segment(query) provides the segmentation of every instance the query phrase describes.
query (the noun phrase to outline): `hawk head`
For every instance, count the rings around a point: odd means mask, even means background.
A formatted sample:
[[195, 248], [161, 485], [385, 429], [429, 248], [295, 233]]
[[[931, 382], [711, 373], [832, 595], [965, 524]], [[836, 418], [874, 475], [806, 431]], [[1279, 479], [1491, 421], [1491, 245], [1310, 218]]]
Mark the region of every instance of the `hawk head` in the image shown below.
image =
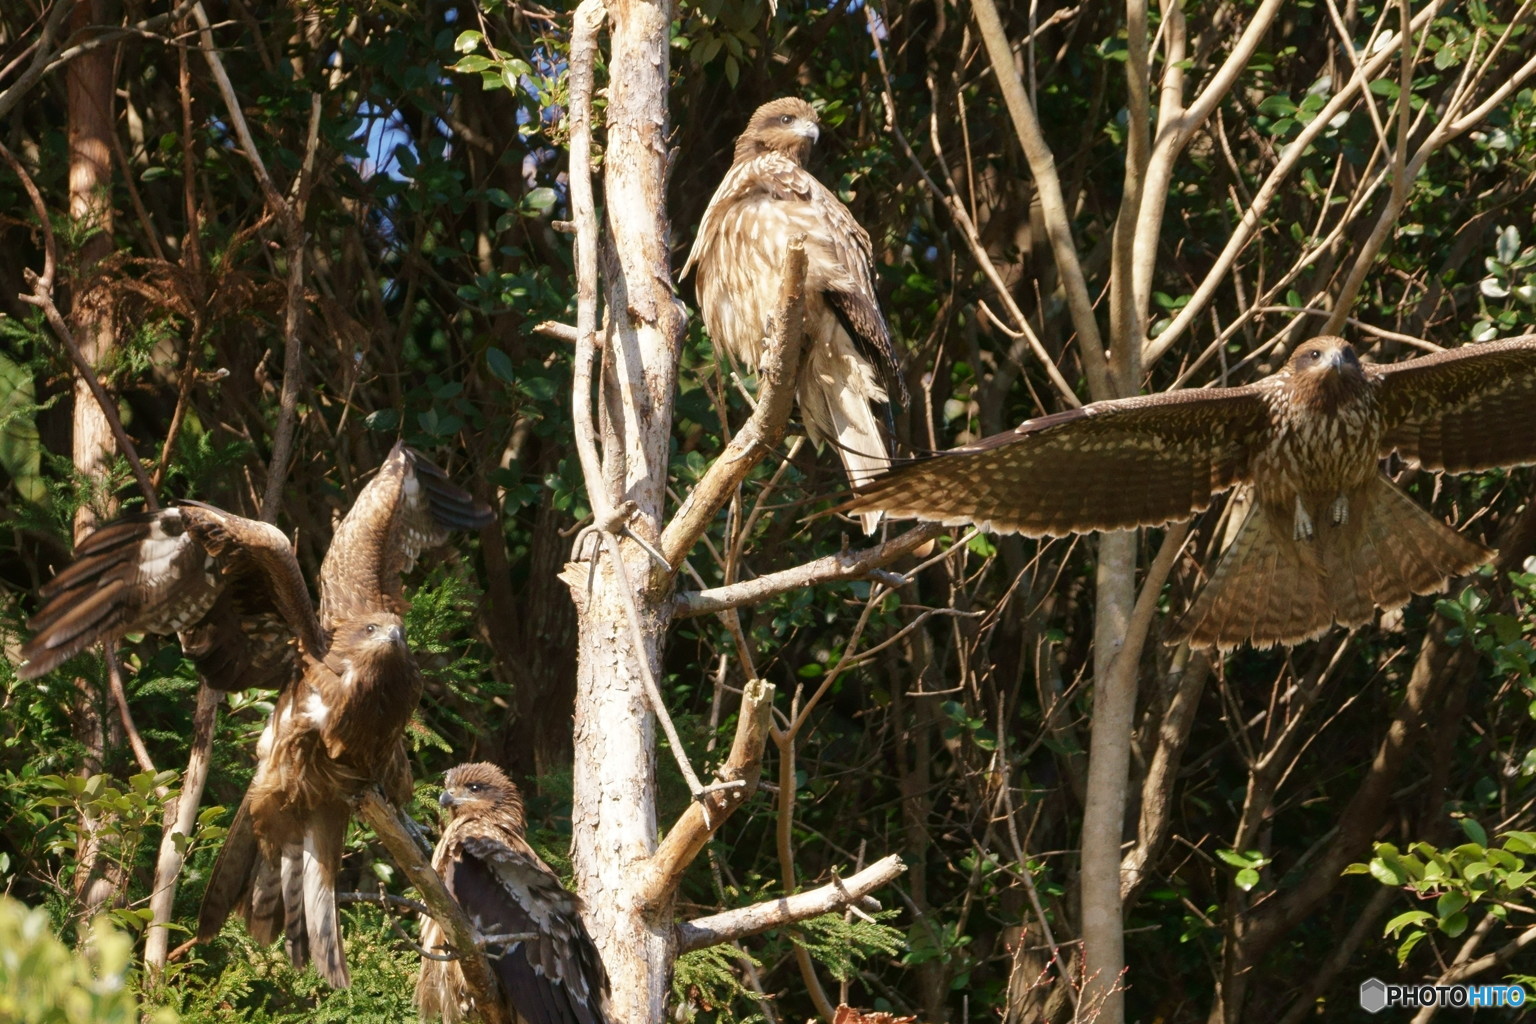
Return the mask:
[[520, 791], [496, 765], [484, 762], [461, 764], [446, 773], [443, 790], [438, 803], [449, 812], [450, 819], [465, 816], [494, 814], [513, 818], [520, 826], [523, 819], [523, 803]]
[[1341, 337], [1321, 336], [1304, 342], [1298, 346], [1287, 363], [1284, 372], [1289, 376], [1289, 389], [1295, 400], [1307, 406], [1332, 411], [1366, 390], [1367, 381], [1363, 367], [1352, 346]]
[[402, 620], [398, 614], [386, 611], [375, 611], [349, 619], [338, 627], [332, 641], [332, 655], [355, 666], [360, 662], [374, 663], [410, 657]]
[[808, 160], [812, 144], [819, 138], [819, 120], [816, 110], [808, 103], [793, 96], [771, 101], [758, 108], [752, 116], [746, 129], [736, 140], [734, 159], [739, 162], [770, 152], [782, 153], [802, 165]]

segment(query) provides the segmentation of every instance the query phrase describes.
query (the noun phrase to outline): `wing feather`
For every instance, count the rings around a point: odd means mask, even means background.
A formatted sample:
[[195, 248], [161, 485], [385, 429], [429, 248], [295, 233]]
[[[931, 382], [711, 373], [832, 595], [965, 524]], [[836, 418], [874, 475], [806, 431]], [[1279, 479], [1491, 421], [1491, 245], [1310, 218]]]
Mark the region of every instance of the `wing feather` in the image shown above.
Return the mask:
[[346, 619], [377, 611], [404, 612], [402, 575], [412, 568], [423, 550], [446, 543], [449, 531], [478, 529], [495, 520], [490, 508], [453, 483], [441, 469], [413, 450], [397, 443], [374, 478], [364, 488], [337, 529], [321, 568], [320, 626], [328, 633]]
[[287, 537], [271, 525], [244, 518], [198, 502], [183, 502], [172, 508], [128, 516], [103, 526], [80, 542], [73, 561], [40, 590], [45, 604], [28, 623], [33, 635], [23, 647], [22, 679], [42, 675], [94, 644], [114, 640], [127, 633], [183, 634], [188, 652], [211, 687], [221, 690], [283, 683], [291, 673], [290, 636], [297, 636], [303, 650], [319, 651], [319, 633], [312, 603]]
[[1258, 387], [1195, 389], [1096, 403], [1030, 420], [1011, 431], [901, 466], [861, 489], [844, 511], [873, 511], [954, 525], [973, 524], [989, 530], [1040, 536], [1152, 526], [1182, 519], [1209, 506], [1213, 495], [1251, 477], [1251, 453], [1267, 422], [1266, 407]]
[[1373, 368], [1380, 378], [1380, 393], [1386, 426], [1381, 455], [1394, 451], [1428, 469], [1463, 472], [1536, 463], [1536, 431], [1530, 427], [1532, 411], [1536, 406], [1536, 334], [1522, 337], [1467, 345], [1401, 363]]
[[498, 957], [494, 947], [488, 950], [510, 1007], [528, 1024], [605, 1024], [603, 1000], [608, 984], [605, 969], [580, 917], [580, 902], [533, 852], [491, 838], [476, 836], [464, 838], [453, 861], [451, 891], [484, 936], [537, 933], [538, 939], [509, 943]]

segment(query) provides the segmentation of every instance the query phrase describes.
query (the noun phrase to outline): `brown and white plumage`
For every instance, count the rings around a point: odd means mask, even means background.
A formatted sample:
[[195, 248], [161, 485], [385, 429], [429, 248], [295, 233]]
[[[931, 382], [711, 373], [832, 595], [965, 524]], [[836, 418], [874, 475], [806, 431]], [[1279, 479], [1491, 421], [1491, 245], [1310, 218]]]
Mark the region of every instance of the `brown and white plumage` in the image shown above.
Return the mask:
[[340, 525], [322, 568], [320, 610], [303, 629], [317, 637], [315, 650], [302, 646], [299, 673], [282, 691], [258, 745], [258, 766], [212, 870], [199, 916], [198, 940], [211, 941], [231, 912], [239, 911], [256, 939], [271, 942], [281, 930], [296, 968], [312, 961], [328, 983], [340, 987], [350, 983], [333, 895], [353, 796], [375, 781], [398, 803], [410, 799], [411, 781], [402, 735], [422, 692], [422, 677], [406, 644], [401, 616], [404, 605], [401, 577], [425, 547], [444, 542], [451, 528], [468, 529], [491, 522], [491, 513], [415, 452], [398, 444]]
[[[866, 482], [890, 464], [887, 432], [872, 406], [907, 399], [899, 362], [875, 292], [871, 240], [844, 204], [804, 167], [819, 130], [815, 109], [798, 98], [781, 98], [759, 107], [736, 142], [734, 162], [708, 205], [682, 275], [696, 267], [699, 306], [711, 338], [749, 368], [759, 367], [775, 306], [789, 239], [805, 233], [807, 262], [805, 333], [810, 346], [797, 394], [805, 427], [813, 440], [834, 445], [854, 486]], [[864, 516], [866, 532], [873, 532], [879, 514]]]
[[1197, 647], [1291, 644], [1322, 634], [1335, 622], [1349, 627], [1369, 621], [1377, 608], [1392, 609], [1488, 559], [1493, 554], [1422, 510], [1382, 474], [1378, 460], [1393, 452], [1427, 469], [1460, 472], [1536, 463], [1536, 432], [1528, 424], [1536, 393], [1536, 336], [1465, 346], [1391, 366], [1362, 366], [1346, 341], [1328, 336], [1301, 344], [1283, 369], [1253, 384], [1237, 388], [1188, 390], [1102, 402], [1029, 420], [1015, 430], [900, 467], [864, 488], [848, 508], [1037, 536], [1160, 525], [1205, 509], [1215, 494], [1244, 482], [1253, 488], [1253, 508], [1207, 584], [1175, 630]]
[[313, 657], [323, 648], [314, 609], [287, 536], [274, 526], [228, 513], [203, 503], [186, 501], [168, 509], [123, 517], [94, 531], [79, 544], [73, 561], [39, 591], [45, 604], [30, 621], [31, 638], [24, 644], [18, 674], [23, 680], [43, 675], [90, 646], [132, 633], [178, 634], [209, 686], [222, 690], [282, 685], [295, 671], [289, 640], [296, 635], [301, 652]]
[[[602, 961], [580, 917], [580, 902], [526, 843], [522, 796], [497, 766], [487, 763], [469, 763], [448, 771], [440, 801], [449, 819], [434, 853], [433, 866], [481, 936], [492, 941], [486, 946], [507, 1009], [518, 1024], [605, 1024], [608, 982]], [[456, 961], [424, 958], [414, 994], [424, 1020], [441, 1018], [449, 1024], [475, 1018], [477, 1011]], [[422, 929], [422, 946], [433, 953], [442, 949], [445, 935], [435, 920], [427, 918]], [[537, 936], [496, 942], [496, 936]]]
[[195, 502], [110, 522], [81, 541], [74, 561], [43, 588], [44, 606], [33, 618], [19, 673], [25, 679], [48, 672], [91, 645], [135, 632], [176, 633], [208, 685], [229, 691], [258, 685], [282, 689], [258, 748], [259, 767], [213, 868], [199, 918], [199, 940], [209, 941], [238, 907], [256, 938], [269, 942], [282, 930], [296, 967], [314, 959], [322, 975], [338, 987], [349, 982], [333, 898], [352, 797], [375, 780], [399, 803], [410, 798], [411, 781], [402, 734], [421, 694], [422, 679], [405, 641], [400, 615], [405, 609], [401, 578], [425, 548], [445, 543], [451, 529], [475, 529], [492, 521], [491, 512], [420, 455], [398, 444], [339, 526], [322, 567], [318, 615], [289, 541], [278, 528]]

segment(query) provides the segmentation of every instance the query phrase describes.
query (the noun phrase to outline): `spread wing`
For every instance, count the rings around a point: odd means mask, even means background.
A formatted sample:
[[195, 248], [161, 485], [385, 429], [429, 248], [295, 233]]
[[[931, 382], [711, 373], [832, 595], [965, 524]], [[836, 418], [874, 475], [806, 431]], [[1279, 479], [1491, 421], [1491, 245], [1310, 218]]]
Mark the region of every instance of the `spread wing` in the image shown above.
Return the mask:
[[80, 543], [73, 561], [40, 590], [44, 605], [28, 624], [33, 634], [24, 646], [18, 675], [25, 679], [43, 675], [90, 646], [135, 632], [180, 633], [186, 650], [211, 688], [229, 690], [258, 685], [281, 686], [294, 671], [289, 637], [297, 636], [302, 650], [315, 657], [321, 650], [315, 613], [288, 538], [274, 526], [234, 515], [202, 503], [184, 502], [172, 508], [118, 519], [93, 532]]
[[1241, 388], [1184, 390], [1098, 403], [1026, 421], [1014, 430], [898, 467], [864, 487], [843, 510], [883, 512], [890, 515], [1037, 536], [1160, 525], [1205, 509], [1214, 494], [1250, 478], [1252, 453], [1265, 434], [1268, 422], [1264, 400], [1256, 385]]
[[1381, 382], [1379, 391], [1387, 427], [1381, 452], [1384, 456], [1393, 450], [1428, 469], [1463, 472], [1536, 463], [1536, 431], [1531, 425], [1536, 403], [1536, 334], [1517, 338], [1467, 345], [1409, 361], [1375, 368]]
[[402, 575], [410, 570], [424, 550], [446, 543], [449, 530], [476, 530], [494, 520], [491, 509], [454, 484], [441, 469], [413, 450], [397, 443], [374, 478], [364, 488], [337, 529], [323, 563], [320, 581], [320, 624], [328, 634], [349, 618], [375, 611], [404, 612]]
[[536, 933], [537, 938], [487, 946], [506, 999], [518, 1019], [531, 1024], [605, 1024], [603, 1001], [609, 984], [599, 956], [579, 916], [580, 902], [533, 852], [485, 837], [468, 837], [451, 860], [445, 882], [483, 937]]

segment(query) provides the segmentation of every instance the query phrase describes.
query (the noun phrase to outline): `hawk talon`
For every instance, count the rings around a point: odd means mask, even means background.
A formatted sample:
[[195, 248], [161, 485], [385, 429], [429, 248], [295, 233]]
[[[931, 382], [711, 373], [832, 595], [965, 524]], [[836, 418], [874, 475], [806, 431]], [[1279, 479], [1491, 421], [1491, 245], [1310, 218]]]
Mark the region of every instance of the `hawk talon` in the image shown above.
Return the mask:
[[1304, 506], [1301, 498], [1298, 494], [1295, 500], [1295, 513], [1293, 539], [1298, 541], [1314, 539], [1315, 529], [1313, 521]]
[[1336, 527], [1344, 525], [1349, 521], [1349, 510], [1347, 497], [1340, 493], [1329, 506], [1329, 516], [1331, 524]]

